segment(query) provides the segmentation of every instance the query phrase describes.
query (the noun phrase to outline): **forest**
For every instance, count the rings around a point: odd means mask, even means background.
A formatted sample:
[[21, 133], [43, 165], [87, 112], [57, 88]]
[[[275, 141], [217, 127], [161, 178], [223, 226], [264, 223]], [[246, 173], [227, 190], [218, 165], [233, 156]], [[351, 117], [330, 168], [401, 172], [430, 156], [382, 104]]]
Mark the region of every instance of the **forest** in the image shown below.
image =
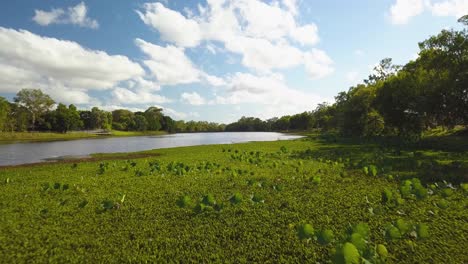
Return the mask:
[[336, 95], [334, 104], [321, 103], [313, 110], [289, 116], [277, 117], [265, 120], [253, 117], [243, 117], [236, 122], [227, 125], [201, 121], [177, 121], [163, 114], [163, 108], [149, 107], [145, 112], [134, 112], [124, 109], [118, 109], [110, 112], [94, 107], [90, 110], [79, 110], [72, 104], [68, 106], [58, 103], [38, 89], [22, 89], [11, 102], [0, 96], [0, 131], [10, 132], [37, 131], [52, 131], [64, 133], [68, 131], [101, 129], [105, 130], [138, 131], [195, 132], [234, 131], [306, 131], [314, 129], [327, 132], [335, 132], [342, 136], [357, 137], [394, 136], [408, 138], [417, 138], [426, 130], [437, 127], [450, 128], [468, 125], [468, 33], [468, 16], [464, 16], [458, 21], [466, 27], [461, 30], [443, 30], [438, 34], [419, 43], [419, 52], [418, 57], [404, 65], [394, 65], [391, 58], [384, 58], [374, 69], [371, 75], [360, 83]]

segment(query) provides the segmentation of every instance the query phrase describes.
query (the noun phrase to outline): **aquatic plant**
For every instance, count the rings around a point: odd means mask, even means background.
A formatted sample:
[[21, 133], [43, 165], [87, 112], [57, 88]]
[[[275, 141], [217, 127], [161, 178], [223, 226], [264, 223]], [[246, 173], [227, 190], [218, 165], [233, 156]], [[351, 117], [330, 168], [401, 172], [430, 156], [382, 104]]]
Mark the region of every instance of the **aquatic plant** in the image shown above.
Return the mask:
[[243, 198], [242, 194], [237, 192], [234, 194], [233, 194], [229, 200], [232, 204], [240, 204], [242, 202]]
[[179, 197], [179, 198], [176, 203], [179, 207], [184, 208], [191, 207], [192, 205], [192, 201], [190, 197], [186, 195], [184, 196]]
[[211, 206], [215, 205], [216, 202], [214, 196], [212, 194], [208, 194], [206, 195], [202, 198], [202, 202], [204, 205]]
[[429, 228], [427, 224], [421, 223], [416, 226], [416, 232], [419, 240], [420, 239], [425, 239], [429, 237]]
[[332, 230], [328, 229], [323, 229], [325, 230], [321, 230], [318, 234], [318, 242], [323, 245], [325, 245], [331, 243], [334, 239], [334, 235]]
[[297, 231], [298, 236], [301, 240], [306, 239], [310, 239], [314, 237], [314, 229], [311, 224], [302, 224], [298, 226]]

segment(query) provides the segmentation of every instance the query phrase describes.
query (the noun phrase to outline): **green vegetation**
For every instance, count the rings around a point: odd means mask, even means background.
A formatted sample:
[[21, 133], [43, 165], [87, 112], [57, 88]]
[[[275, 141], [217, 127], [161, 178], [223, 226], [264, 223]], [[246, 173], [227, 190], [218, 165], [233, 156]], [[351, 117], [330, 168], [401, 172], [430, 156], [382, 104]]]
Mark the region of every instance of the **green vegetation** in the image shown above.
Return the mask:
[[263, 263], [273, 260], [278, 262], [365, 263], [466, 263], [466, 226], [468, 152], [436, 149], [398, 148], [370, 144], [332, 143], [311, 136], [300, 140], [176, 148], [141, 152], [141, 158], [123, 159], [127, 154], [95, 155], [105, 160], [71, 163], [48, 164], [0, 169], [0, 258], [5, 263], [24, 262], [251, 262]]
[[[134, 112], [124, 109], [119, 109], [109, 112], [94, 107], [90, 110], [78, 110], [76, 106], [71, 103], [68, 107], [60, 102], [53, 111], [54, 102], [49, 96], [38, 89], [22, 89], [17, 94], [12, 103], [7, 101], [4, 97], [0, 97], [0, 138], [10, 136], [10, 140], [17, 139], [22, 139], [27, 131], [33, 132], [37, 131], [49, 133], [37, 136], [31, 139], [63, 139], [80, 138], [84, 135], [77, 136], [77, 134], [64, 136], [55, 136], [49, 132], [66, 133], [69, 131], [93, 130], [97, 132], [102, 132], [107, 133], [112, 130], [118, 135], [141, 135], [178, 132], [200, 132], [209, 131], [216, 132], [224, 130], [224, 125], [202, 121], [175, 121], [170, 117], [163, 114], [163, 109], [156, 107], [150, 107], [144, 112]], [[26, 138], [31, 138], [31, 136], [26, 136]]]

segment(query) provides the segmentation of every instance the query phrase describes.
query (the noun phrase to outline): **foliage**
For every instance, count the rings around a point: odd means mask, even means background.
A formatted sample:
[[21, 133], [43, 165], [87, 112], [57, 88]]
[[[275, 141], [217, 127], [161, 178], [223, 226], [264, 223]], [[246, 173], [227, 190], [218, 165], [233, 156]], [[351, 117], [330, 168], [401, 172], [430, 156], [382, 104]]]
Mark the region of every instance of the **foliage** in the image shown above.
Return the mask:
[[40, 120], [47, 111], [49, 111], [52, 106], [55, 102], [48, 95], [44, 94], [41, 90], [37, 89], [21, 89], [17, 94], [14, 100], [17, 104], [26, 108], [30, 112], [31, 116], [31, 127], [32, 131], [34, 131], [37, 120]]
[[[159, 155], [152, 157], [128, 159], [128, 153], [116, 155], [94, 155], [96, 159], [107, 157], [107, 160], [68, 163], [46, 164], [30, 167], [0, 168], [0, 212], [5, 221], [0, 221], [0, 253], [3, 262], [78, 262], [89, 263], [112, 262], [240, 262], [264, 263], [276, 259], [280, 262], [294, 263], [311, 262], [329, 263], [333, 260], [363, 263], [462, 263], [466, 258], [463, 237], [466, 231], [465, 191], [456, 183], [443, 183], [443, 179], [460, 178], [466, 170], [448, 170], [454, 161], [465, 164], [467, 160], [465, 152], [445, 152], [423, 149], [401, 149], [401, 155], [396, 155], [394, 149], [383, 149], [376, 145], [329, 144], [311, 137], [294, 141], [260, 142], [231, 145], [218, 145], [163, 149], [145, 152]], [[405, 203], [381, 204], [382, 191], [386, 189], [393, 193], [393, 201], [400, 196], [400, 187], [411, 186]], [[431, 168], [443, 177], [430, 181], [423, 166], [416, 167], [417, 161], [427, 162], [430, 158], [440, 161]], [[362, 167], [372, 164], [379, 168], [379, 173], [392, 174], [395, 178], [363, 176]], [[417, 199], [415, 189], [418, 185], [429, 191], [425, 199]], [[402, 238], [388, 239], [388, 226], [394, 227], [394, 232]], [[313, 176], [319, 176], [322, 182], [317, 186], [310, 183]], [[442, 199], [450, 203], [446, 209], [440, 209]], [[448, 187], [453, 192], [446, 198], [444, 193]], [[134, 177], [138, 170], [145, 177]]]

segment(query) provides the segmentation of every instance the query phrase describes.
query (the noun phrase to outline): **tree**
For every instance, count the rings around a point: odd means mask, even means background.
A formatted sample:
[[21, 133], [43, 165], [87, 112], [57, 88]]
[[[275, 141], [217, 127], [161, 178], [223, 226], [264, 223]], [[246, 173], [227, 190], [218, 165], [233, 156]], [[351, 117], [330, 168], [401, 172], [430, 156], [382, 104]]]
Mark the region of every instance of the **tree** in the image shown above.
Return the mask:
[[80, 114], [75, 105], [71, 104], [68, 106], [69, 116], [69, 121], [70, 123], [69, 130], [78, 130], [83, 128], [83, 122], [81, 119]]
[[22, 106], [26, 108], [29, 112], [31, 116], [31, 128], [34, 132], [36, 121], [41, 118], [43, 114], [50, 110], [50, 109], [55, 103], [50, 97], [49, 95], [45, 94], [39, 89], [21, 89], [17, 94], [14, 100], [17, 104]]
[[135, 115], [134, 122], [135, 125], [134, 126], [135, 130], [140, 131], [146, 131], [147, 129], [148, 123], [144, 115]]
[[90, 117], [90, 128], [93, 129], [103, 129], [110, 130], [112, 127], [112, 113], [101, 110], [97, 107], [93, 107], [91, 110]]
[[70, 130], [75, 130], [80, 129], [83, 125], [83, 121], [81, 121], [80, 116], [75, 106], [72, 104], [67, 108], [64, 104], [60, 103], [57, 108], [53, 113], [51, 117], [52, 129], [58, 132], [65, 133]]
[[135, 114], [132, 112], [128, 110], [124, 109], [117, 109], [112, 112], [112, 127], [117, 130], [121, 130], [128, 131], [134, 129], [135, 125]]
[[364, 80], [365, 84], [372, 85], [385, 80], [389, 77], [395, 74], [401, 67], [397, 65], [393, 65], [392, 63], [392, 59], [390, 58], [383, 58], [378, 65], [374, 67], [373, 72], [368, 78], [367, 80]]
[[466, 26], [468, 26], [468, 15], [465, 15], [461, 17], [458, 19], [458, 22], [464, 24]]
[[87, 110], [81, 110], [83, 111], [79, 111], [80, 119], [83, 123], [83, 128], [87, 130], [89, 130], [93, 129], [93, 126], [91, 116], [91, 111]]
[[11, 109], [10, 106], [9, 102], [3, 97], [0, 97], [0, 132], [5, 130], [7, 128], [7, 124]]
[[163, 117], [162, 113], [162, 109], [157, 107], [149, 107], [145, 112], [144, 114], [148, 123], [148, 130], [153, 131], [157, 131], [161, 130], [162, 126]]
[[[171, 133], [175, 131], [175, 122], [171, 117], [167, 116], [163, 116], [162, 128], [163, 130], [168, 132]], [[209, 130], [209, 127], [207, 127], [207, 130]]]

